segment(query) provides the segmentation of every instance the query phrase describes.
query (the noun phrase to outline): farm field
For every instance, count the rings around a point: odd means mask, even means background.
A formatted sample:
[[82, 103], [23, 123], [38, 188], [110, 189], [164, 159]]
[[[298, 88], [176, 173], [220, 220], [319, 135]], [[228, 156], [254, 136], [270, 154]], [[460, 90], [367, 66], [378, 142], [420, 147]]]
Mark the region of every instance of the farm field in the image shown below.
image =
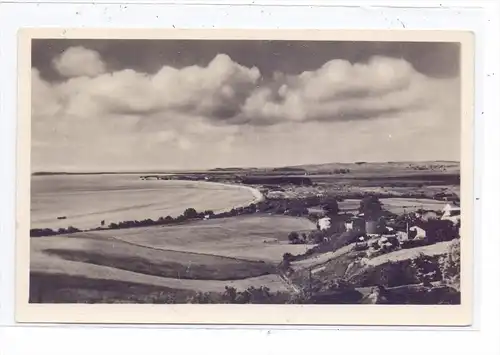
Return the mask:
[[[76, 233], [77, 234], [35, 238], [31, 238], [31, 275], [36, 280], [48, 279], [55, 284], [68, 285], [75, 279], [85, 280], [84, 284], [107, 288], [102, 284], [113, 283], [129, 284], [137, 289], [148, 287], [157, 287], [180, 292], [195, 291], [222, 293], [227, 285], [243, 290], [249, 287], [267, 287], [273, 292], [281, 291], [285, 293], [288, 289], [276, 273], [276, 267], [285, 252], [303, 253], [310, 246], [298, 245], [289, 245], [286, 240], [289, 231], [297, 229], [308, 230], [314, 229], [314, 224], [305, 219], [282, 216], [247, 216], [227, 219], [203, 221], [177, 226], [140, 228]], [[84, 292], [90, 299], [97, 297], [96, 290], [92, 288]]]
[[[383, 205], [383, 208], [393, 213], [398, 214], [402, 214], [406, 211], [414, 211], [420, 209], [431, 210], [435, 211], [439, 211], [449, 202], [443, 201], [439, 201], [430, 199], [408, 198], [381, 198], [380, 200]], [[359, 207], [360, 199], [347, 199], [339, 203], [339, 208], [344, 211], [356, 211]]]
[[113, 237], [122, 241], [138, 245], [164, 250], [201, 253], [241, 259], [279, 263], [282, 259], [283, 254], [287, 252], [298, 254], [303, 253], [314, 245], [290, 245], [287, 238], [290, 231], [308, 231], [313, 230], [317, 227], [307, 219], [284, 216], [253, 215], [234, 218], [226, 218], [193, 222], [188, 224], [172, 226], [158, 226], [135, 229], [111, 230], [90, 232], [86, 234], [93, 236]]
[[269, 264], [209, 255], [152, 249], [138, 246], [112, 239], [96, 239], [84, 234], [80, 236], [71, 236], [39, 238], [32, 241], [33, 246], [32, 250], [36, 253], [44, 253], [45, 255], [65, 260], [109, 267], [149, 275], [182, 279], [205, 280], [234, 280], [265, 275], [274, 273], [275, 269], [273, 265]]
[[[226, 286], [232, 286], [240, 289], [244, 289], [253, 285], [257, 287], [266, 286], [275, 291], [286, 289], [277, 275], [266, 275], [255, 277], [250, 277], [238, 280], [194, 279], [186, 279], [175, 277], [156, 276], [139, 272], [144, 270], [131, 271], [121, 268], [124, 265], [118, 265], [109, 260], [100, 265], [90, 262], [90, 258], [77, 262], [75, 255], [82, 255], [77, 252], [72, 255], [72, 251], [69, 247], [63, 259], [62, 254], [46, 253], [45, 240], [50, 238], [39, 238], [34, 243], [35, 245], [32, 249], [31, 270], [32, 274], [55, 275], [78, 277], [97, 280], [117, 281], [175, 289], [209, 292], [222, 292]], [[165, 273], [180, 269], [167, 264], [163, 269]], [[231, 269], [231, 264], [221, 264], [212, 267], [220, 267], [222, 270]], [[241, 267], [252, 267], [247, 263], [241, 261]], [[185, 259], [185, 269], [189, 264], [189, 258]], [[135, 267], [130, 265], [129, 269]]]

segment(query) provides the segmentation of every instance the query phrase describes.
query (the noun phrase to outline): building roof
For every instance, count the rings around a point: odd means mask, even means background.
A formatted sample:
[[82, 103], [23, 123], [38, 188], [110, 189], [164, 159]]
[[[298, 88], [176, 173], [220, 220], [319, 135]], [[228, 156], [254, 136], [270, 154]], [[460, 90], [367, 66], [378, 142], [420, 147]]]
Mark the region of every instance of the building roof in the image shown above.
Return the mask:
[[443, 211], [458, 211], [460, 210], [460, 206], [453, 204], [447, 204], [443, 209]]

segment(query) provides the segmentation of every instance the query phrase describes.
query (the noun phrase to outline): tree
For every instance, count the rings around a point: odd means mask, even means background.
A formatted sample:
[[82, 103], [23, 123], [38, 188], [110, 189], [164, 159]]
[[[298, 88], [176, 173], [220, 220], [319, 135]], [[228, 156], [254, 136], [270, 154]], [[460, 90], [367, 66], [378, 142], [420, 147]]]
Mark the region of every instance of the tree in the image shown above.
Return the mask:
[[224, 301], [231, 304], [236, 302], [237, 295], [238, 293], [235, 287], [226, 286], [225, 289], [225, 291], [222, 296], [223, 300]]
[[291, 244], [297, 244], [299, 241], [299, 234], [296, 232], [292, 232], [288, 235], [288, 239]]
[[415, 269], [415, 275], [419, 281], [425, 285], [430, 283], [441, 279], [441, 271], [439, 267], [438, 262], [432, 257], [422, 253], [417, 257], [413, 258], [410, 265]]
[[192, 219], [198, 217], [198, 215], [197, 211], [193, 208], [187, 208], [182, 215], [188, 219]]
[[378, 219], [382, 214], [382, 204], [378, 198], [379, 197], [377, 197], [373, 195], [369, 195], [362, 199], [360, 202], [359, 212], [364, 214], [366, 218], [373, 219]]
[[67, 230], [68, 233], [74, 233], [81, 232], [81, 230], [72, 226], [69, 226]]
[[338, 201], [334, 198], [329, 198], [326, 202], [323, 207], [326, 212], [331, 215], [336, 215], [338, 214], [340, 210], [338, 205]]
[[322, 231], [317, 230], [310, 233], [309, 237], [311, 241], [315, 244], [318, 244], [324, 241], [325, 237], [325, 233]]
[[440, 268], [442, 275], [444, 283], [448, 284], [458, 290], [460, 290], [460, 265], [461, 261], [460, 244], [460, 240], [456, 238], [451, 244], [446, 255], [442, 259], [440, 264]]

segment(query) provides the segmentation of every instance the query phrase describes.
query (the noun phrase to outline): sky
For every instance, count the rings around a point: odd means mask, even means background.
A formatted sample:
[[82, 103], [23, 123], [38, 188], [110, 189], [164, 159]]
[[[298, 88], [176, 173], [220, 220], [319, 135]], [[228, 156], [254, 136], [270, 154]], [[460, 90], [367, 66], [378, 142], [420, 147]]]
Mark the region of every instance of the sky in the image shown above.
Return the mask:
[[32, 41], [32, 171], [97, 171], [199, 169], [222, 167], [265, 167], [338, 162], [460, 160], [460, 46], [454, 43], [351, 42], [299, 41], [133, 40], [98, 40], [38, 39]]

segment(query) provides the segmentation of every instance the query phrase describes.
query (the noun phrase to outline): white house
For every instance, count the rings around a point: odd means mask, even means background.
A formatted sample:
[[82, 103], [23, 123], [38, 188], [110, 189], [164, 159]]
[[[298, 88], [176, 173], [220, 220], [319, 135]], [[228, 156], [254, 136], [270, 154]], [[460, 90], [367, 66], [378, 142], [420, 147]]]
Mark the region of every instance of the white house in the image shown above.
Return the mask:
[[361, 218], [357, 218], [355, 217], [345, 222], [345, 227], [346, 231], [352, 231], [361, 232], [365, 232], [365, 221]]
[[422, 213], [420, 213], [416, 212], [415, 215], [416, 218], [422, 220], [422, 221], [426, 221], [438, 219], [438, 216], [436, 212], [432, 211], [426, 211]]
[[450, 216], [460, 214], [460, 206], [459, 206], [452, 204], [447, 204], [442, 210], [443, 216]]
[[399, 241], [407, 241], [408, 239], [408, 234], [406, 232], [398, 231], [397, 230], [396, 235]]
[[418, 240], [427, 238], [426, 237], [426, 231], [422, 228], [418, 226], [413, 226], [409, 228], [409, 234], [414, 236], [412, 239]]
[[454, 224], [458, 224], [460, 221], [460, 217], [461, 213], [460, 206], [452, 205], [453, 204], [448, 204], [443, 208], [442, 212], [443, 212], [441, 219], [444, 220], [448, 220], [452, 222]]
[[318, 225], [320, 230], [326, 230], [330, 228], [331, 224], [331, 219], [328, 217], [323, 217], [318, 220]]

